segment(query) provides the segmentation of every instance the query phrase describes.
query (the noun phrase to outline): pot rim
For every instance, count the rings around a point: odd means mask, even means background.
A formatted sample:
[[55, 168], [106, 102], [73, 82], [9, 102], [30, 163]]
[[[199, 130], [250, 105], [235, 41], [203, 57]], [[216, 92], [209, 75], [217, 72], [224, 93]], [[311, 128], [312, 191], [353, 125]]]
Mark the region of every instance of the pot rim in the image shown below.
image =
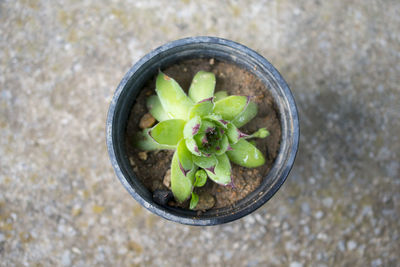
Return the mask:
[[[281, 75], [272, 65], [268, 60], [253, 50], [241, 44], [223, 38], [206, 36], [199, 36], [197, 37], [190, 37], [177, 40], [167, 43], [155, 49], [143, 57], [129, 69], [119, 84], [112, 98], [107, 116], [106, 127], [106, 142], [110, 159], [115, 172], [119, 180], [132, 196], [144, 207], [153, 213], [158, 215], [168, 220], [190, 225], [215, 225], [230, 222], [238, 219], [256, 210], [269, 200], [279, 189], [286, 179], [294, 163], [298, 148], [300, 131], [297, 109], [293, 96], [287, 84]], [[113, 129], [116, 118], [116, 107], [121, 94], [132, 76], [146, 64], [150, 60], [171, 49], [175, 49], [179, 47], [194, 44], [202, 44], [202, 43], [226, 46], [250, 57], [259, 65], [268, 70], [277, 84], [281, 89], [286, 102], [289, 108], [289, 116], [291, 132], [290, 139], [290, 145], [287, 152], [288, 156], [284, 158], [284, 165], [278, 178], [269, 189], [259, 198], [244, 208], [235, 213], [213, 218], [199, 218], [195, 216], [190, 217], [186, 216], [180, 216], [161, 208], [158, 204], [146, 200], [131, 184], [121, 169], [115, 149], [117, 145], [114, 141]], [[278, 156], [283, 153], [280, 149]], [[276, 164], [277, 158], [273, 164]], [[282, 128], [282, 136], [284, 135]]]

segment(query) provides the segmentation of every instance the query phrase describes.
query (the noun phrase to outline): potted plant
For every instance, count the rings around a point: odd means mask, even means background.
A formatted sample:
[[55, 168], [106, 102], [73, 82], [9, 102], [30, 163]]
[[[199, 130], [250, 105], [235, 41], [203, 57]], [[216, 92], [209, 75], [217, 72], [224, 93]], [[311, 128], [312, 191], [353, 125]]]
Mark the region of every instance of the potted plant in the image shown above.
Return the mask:
[[[297, 113], [293, 97], [286, 83], [277, 71], [267, 60], [247, 47], [228, 40], [212, 37], [194, 37], [179, 40], [163, 45], [145, 56], [129, 70], [119, 85], [111, 102], [107, 120], [107, 145], [112, 164], [119, 179], [132, 196], [143, 206], [154, 213], [170, 220], [185, 224], [198, 225], [211, 225], [225, 223], [242, 217], [252, 212], [271, 198], [285, 180], [294, 162], [299, 140], [299, 129]], [[244, 134], [238, 128], [250, 121], [257, 113], [257, 98], [261, 94], [260, 104], [267, 101], [277, 111], [273, 114], [277, 127], [270, 129], [274, 150], [274, 156], [266, 155], [270, 161], [264, 169], [268, 173], [248, 172], [243, 175], [243, 171], [235, 166], [237, 164], [248, 167], [257, 167], [265, 163], [264, 157], [269, 151], [265, 144], [264, 151], [244, 139], [251, 137], [265, 138], [269, 133], [262, 125], [251, 135]], [[243, 195], [243, 188], [225, 191], [242, 194], [237, 201], [229, 202], [230, 194], [224, 193], [228, 204], [201, 211], [194, 211], [203, 194], [209, 194], [202, 187], [207, 179], [226, 186], [234, 187], [235, 171], [243, 176], [251, 176], [255, 173], [262, 178], [255, 188]], [[258, 93], [249, 93], [256, 100], [252, 102], [250, 97], [235, 95], [229, 96], [223, 91], [215, 90], [215, 80], [217, 85], [241, 88], [240, 74], [245, 71], [250, 84], [258, 88]], [[160, 155], [155, 152], [151, 166], [138, 166], [141, 162], [132, 157], [132, 145], [140, 150], [172, 149], [177, 151]], [[169, 194], [167, 190], [153, 190], [167, 186], [157, 184], [153, 186], [148, 184], [153, 176], [156, 182], [163, 178], [157, 171], [164, 165], [171, 165], [171, 187], [173, 194]], [[145, 101], [150, 112], [159, 122], [155, 125], [154, 119], [140, 132], [136, 126], [146, 111], [142, 104], [141, 110], [135, 107], [140, 107], [139, 101]], [[183, 77], [181, 87], [168, 72], [187, 77], [195, 75], [190, 87]], [[215, 191], [226, 190], [212, 184], [204, 187]], [[146, 151], [141, 158], [144, 162], [148, 161]], [[197, 72], [204, 66], [210, 70]], [[229, 161], [233, 162], [236, 169], [232, 170]], [[159, 200], [160, 195], [166, 197], [166, 201]], [[232, 70], [222, 71], [229, 66]], [[265, 122], [259, 119], [256, 124]], [[157, 94], [153, 96], [155, 86]], [[182, 88], [187, 90], [187, 96]], [[228, 83], [236, 79], [235, 83]]]

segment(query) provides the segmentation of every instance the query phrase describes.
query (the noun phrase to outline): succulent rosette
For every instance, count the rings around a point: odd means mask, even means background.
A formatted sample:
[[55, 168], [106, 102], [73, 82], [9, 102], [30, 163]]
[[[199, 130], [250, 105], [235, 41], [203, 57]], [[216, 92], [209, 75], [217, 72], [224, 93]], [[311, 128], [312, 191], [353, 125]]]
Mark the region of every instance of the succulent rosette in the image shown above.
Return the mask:
[[251, 138], [264, 138], [270, 134], [264, 127], [249, 136], [238, 129], [243, 126], [257, 115], [257, 106], [249, 97], [232, 95], [228, 96], [224, 90], [214, 94], [216, 80], [215, 75], [210, 72], [200, 71], [194, 76], [187, 95], [178, 83], [172, 78], [161, 72], [157, 75], [156, 84], [156, 95], [150, 96], [147, 100], [147, 107], [154, 118], [159, 121], [154, 127], [145, 129], [137, 137], [135, 141], [136, 147], [142, 150], [175, 149], [171, 165], [171, 189], [175, 198], [179, 203], [191, 198], [190, 205], [191, 209], [195, 207], [199, 198], [193, 191], [194, 187], [203, 186], [208, 178], [217, 183], [223, 185], [232, 184], [231, 162], [245, 167], [252, 168], [263, 165], [265, 161], [263, 154], [251, 143], [245, 140]]

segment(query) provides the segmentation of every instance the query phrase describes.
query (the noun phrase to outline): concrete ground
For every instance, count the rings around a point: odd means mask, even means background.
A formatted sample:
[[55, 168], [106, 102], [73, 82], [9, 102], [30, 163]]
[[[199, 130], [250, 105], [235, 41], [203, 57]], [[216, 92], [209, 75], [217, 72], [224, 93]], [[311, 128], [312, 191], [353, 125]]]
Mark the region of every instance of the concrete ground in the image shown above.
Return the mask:
[[[138, 0], [134, 1], [67, 1], [1, 0], [0, 8], [0, 266], [7, 266], [311, 266], [400, 266], [400, 139], [400, 2], [396, 0], [312, 1], [195, 1], [191, 0], [175, 1]], [[287, 80], [297, 101], [301, 122], [301, 143], [295, 166], [283, 187], [268, 203], [254, 213], [236, 222], [209, 228], [184, 226], [161, 219], [138, 205], [117, 180], [109, 161], [105, 145], [105, 117], [113, 92], [126, 71], [146, 53], [168, 41], [195, 35], [211, 35], [231, 39], [253, 48], [272, 62]]]

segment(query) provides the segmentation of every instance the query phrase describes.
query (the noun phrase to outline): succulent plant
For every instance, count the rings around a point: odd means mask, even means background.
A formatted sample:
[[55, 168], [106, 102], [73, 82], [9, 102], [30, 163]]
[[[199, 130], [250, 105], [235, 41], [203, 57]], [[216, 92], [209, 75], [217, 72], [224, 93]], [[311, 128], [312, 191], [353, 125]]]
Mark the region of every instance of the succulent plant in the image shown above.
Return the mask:
[[270, 134], [264, 127], [249, 136], [238, 129], [255, 117], [257, 113], [257, 105], [250, 101], [250, 97], [233, 95], [229, 96], [224, 90], [214, 94], [216, 79], [213, 73], [200, 71], [194, 76], [187, 95], [174, 79], [161, 72], [157, 75], [156, 84], [156, 95], [151, 96], [146, 100], [149, 111], [159, 122], [154, 127], [145, 129], [139, 133], [135, 141], [136, 147], [142, 150], [175, 149], [171, 165], [171, 189], [175, 198], [179, 203], [191, 198], [190, 206], [191, 210], [196, 206], [199, 199], [198, 195], [193, 191], [194, 187], [200, 187], [204, 185], [208, 178], [221, 185], [233, 185], [230, 161], [241, 166], [252, 168], [264, 165], [265, 159], [261, 152], [251, 143], [245, 140], [251, 138], [265, 138]]

